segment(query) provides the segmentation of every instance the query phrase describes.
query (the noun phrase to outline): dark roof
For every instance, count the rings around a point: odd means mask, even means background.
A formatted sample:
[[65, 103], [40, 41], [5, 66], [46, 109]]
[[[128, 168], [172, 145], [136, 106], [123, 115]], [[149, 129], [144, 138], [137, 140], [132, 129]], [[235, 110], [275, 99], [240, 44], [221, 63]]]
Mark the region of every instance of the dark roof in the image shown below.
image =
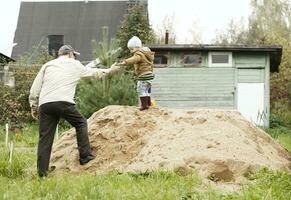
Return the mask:
[[0, 63], [8, 63], [13, 61], [14, 63], [15, 60], [1, 53], [0, 54]]
[[62, 2], [21, 2], [17, 28], [15, 33], [14, 42], [19, 44], [13, 48], [12, 57], [17, 58], [28, 52], [32, 52], [34, 47], [42, 46], [43, 45], [47, 46], [47, 35], [64, 35], [64, 43], [72, 45], [75, 49], [81, 53], [79, 59], [84, 61], [92, 59], [92, 48], [91, 41], [96, 40], [97, 42], [101, 40], [102, 31], [101, 27], [105, 26], [109, 26], [109, 38], [114, 37], [126, 11], [127, 13], [127, 7], [128, 1], [124, 0], [118, 0], [114, 1], [88, 1], [87, 3], [84, 1]]
[[197, 45], [189, 44], [170, 44], [166, 45], [149, 45], [149, 46], [152, 50], [157, 52], [160, 51], [197, 51], [222, 51], [243, 52], [266, 52], [270, 54], [270, 71], [273, 72], [278, 72], [279, 70], [279, 66], [281, 62], [282, 50], [282, 46], [276, 45], [223, 45], [201, 44]]

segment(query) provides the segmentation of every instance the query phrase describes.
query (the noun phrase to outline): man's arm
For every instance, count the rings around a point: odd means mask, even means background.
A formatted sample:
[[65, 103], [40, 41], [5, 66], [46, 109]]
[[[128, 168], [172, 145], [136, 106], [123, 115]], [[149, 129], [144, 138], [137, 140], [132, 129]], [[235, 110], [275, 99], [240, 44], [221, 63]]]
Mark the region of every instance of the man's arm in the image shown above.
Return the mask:
[[99, 65], [101, 64], [101, 62], [99, 58], [96, 58], [96, 59], [90, 62], [86, 65], [85, 64], [86, 67], [95, 68]]
[[29, 105], [30, 103], [32, 117], [35, 119], [37, 119], [37, 109], [39, 101], [39, 97], [41, 90], [43, 81], [44, 71], [45, 66], [43, 66], [39, 72], [34, 80], [34, 81], [30, 90], [29, 101]]
[[93, 68], [86, 66], [82, 66], [81, 77], [90, 77], [94, 76], [100, 78], [101, 78], [106, 75], [115, 71], [119, 70], [120, 67], [115, 65], [115, 63], [110, 67], [112, 68], [105, 69], [97, 68]]

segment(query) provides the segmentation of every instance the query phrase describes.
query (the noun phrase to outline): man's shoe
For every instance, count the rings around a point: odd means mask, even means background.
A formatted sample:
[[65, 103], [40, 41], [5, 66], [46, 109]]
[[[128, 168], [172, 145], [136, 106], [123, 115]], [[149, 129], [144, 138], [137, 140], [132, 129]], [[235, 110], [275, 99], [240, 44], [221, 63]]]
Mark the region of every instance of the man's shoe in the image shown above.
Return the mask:
[[96, 156], [90, 155], [87, 156], [83, 158], [80, 158], [79, 161], [80, 161], [80, 165], [83, 165], [96, 158], [94, 157]]

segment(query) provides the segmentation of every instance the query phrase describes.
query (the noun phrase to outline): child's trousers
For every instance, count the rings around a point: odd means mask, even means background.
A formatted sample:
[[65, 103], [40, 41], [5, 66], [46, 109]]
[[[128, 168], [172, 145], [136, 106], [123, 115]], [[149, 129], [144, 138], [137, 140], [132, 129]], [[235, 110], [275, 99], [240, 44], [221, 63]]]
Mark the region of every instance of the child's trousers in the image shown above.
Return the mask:
[[150, 96], [151, 94], [151, 90], [152, 80], [148, 80], [146, 81], [137, 81], [137, 92], [139, 97], [141, 97]]

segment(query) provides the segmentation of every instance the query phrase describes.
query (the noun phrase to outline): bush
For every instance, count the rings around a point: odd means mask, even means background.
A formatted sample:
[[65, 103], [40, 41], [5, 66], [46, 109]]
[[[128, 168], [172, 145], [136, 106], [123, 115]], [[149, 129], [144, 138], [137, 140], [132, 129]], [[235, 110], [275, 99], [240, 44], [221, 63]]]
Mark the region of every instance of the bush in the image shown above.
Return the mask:
[[28, 100], [29, 92], [30, 88], [35, 77], [41, 65], [36, 65], [32, 66], [24, 65], [20, 63], [16, 63], [11, 66], [14, 70], [15, 82], [15, 87], [11, 88], [0, 83], [0, 91], [1, 95], [0, 100], [0, 123], [4, 123], [8, 122], [15, 126], [19, 127], [22, 123], [31, 121], [30, 112], [30, 108]]
[[[81, 112], [84, 116], [88, 118], [95, 112], [100, 109], [109, 105], [133, 105], [137, 103], [137, 97], [136, 92], [134, 88], [135, 83], [134, 80], [133, 72], [129, 71], [130, 72], [120, 72], [116, 74], [104, 76], [101, 81], [95, 79], [97, 78], [92, 78], [81, 80], [77, 88], [77, 92], [76, 96], [77, 104]], [[102, 38], [101, 42], [97, 43], [93, 41], [94, 52], [94, 56], [100, 60], [99, 67], [104, 68], [110, 66], [117, 61], [120, 53], [120, 49], [117, 44], [116, 40], [113, 38], [109, 39], [108, 32], [108, 27], [102, 27]]]
[[41, 47], [31, 53], [29, 53], [21, 58], [17, 62], [9, 64], [9, 68], [13, 69], [15, 80], [15, 87], [11, 88], [0, 84], [0, 91], [1, 95], [0, 100], [0, 123], [4, 123], [9, 122], [12, 126], [21, 127], [23, 123], [32, 121], [30, 114], [30, 108], [29, 104], [28, 99], [30, 88], [41, 66], [45, 63], [53, 58], [53, 57], [48, 54], [47, 48]]
[[[76, 101], [81, 113], [87, 118], [91, 116], [95, 112], [100, 109], [109, 105], [133, 105], [137, 104], [137, 97], [135, 89], [134, 90], [135, 84], [133, 78], [133, 74], [129, 72], [127, 73], [121, 72], [115, 75], [114, 75], [108, 79], [104, 79], [101, 81], [94, 78], [87, 79], [81, 80], [77, 88]], [[109, 88], [104, 88], [104, 81], [109, 81]]]

